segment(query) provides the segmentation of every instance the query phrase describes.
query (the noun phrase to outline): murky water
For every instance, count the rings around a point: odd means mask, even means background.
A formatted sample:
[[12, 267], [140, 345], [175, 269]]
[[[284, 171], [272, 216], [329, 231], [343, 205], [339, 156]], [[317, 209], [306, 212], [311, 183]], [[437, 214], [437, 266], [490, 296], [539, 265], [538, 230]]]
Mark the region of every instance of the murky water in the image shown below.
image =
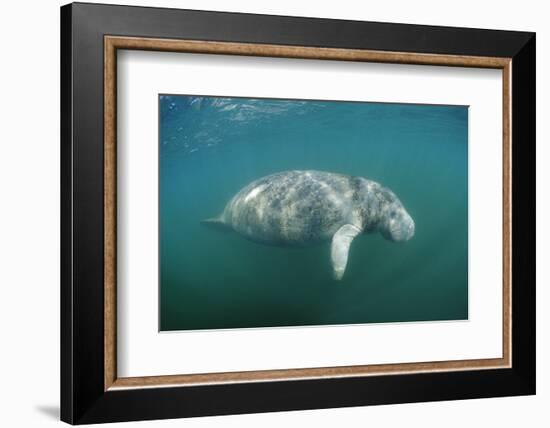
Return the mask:
[[[161, 330], [211, 329], [467, 319], [468, 314], [468, 232], [467, 165], [468, 107], [184, 96], [160, 96], [160, 314]], [[416, 235], [407, 243], [393, 243], [376, 234], [362, 235], [353, 241], [345, 275], [341, 281], [334, 281], [330, 260], [330, 243], [308, 248], [280, 248], [253, 243], [232, 232], [217, 231], [200, 224], [200, 220], [218, 215], [232, 196], [251, 181], [272, 173], [291, 169], [312, 169], [360, 176], [377, 181], [394, 191], [416, 222]]]

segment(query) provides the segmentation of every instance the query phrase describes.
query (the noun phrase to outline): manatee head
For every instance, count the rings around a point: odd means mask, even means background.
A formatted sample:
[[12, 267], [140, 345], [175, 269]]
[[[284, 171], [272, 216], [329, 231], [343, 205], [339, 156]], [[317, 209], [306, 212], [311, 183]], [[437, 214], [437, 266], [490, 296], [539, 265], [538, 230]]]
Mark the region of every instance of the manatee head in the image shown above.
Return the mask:
[[413, 238], [415, 231], [415, 225], [414, 221], [395, 194], [386, 188], [381, 188], [380, 196], [380, 218], [378, 226], [381, 234], [387, 239], [396, 242], [403, 242]]

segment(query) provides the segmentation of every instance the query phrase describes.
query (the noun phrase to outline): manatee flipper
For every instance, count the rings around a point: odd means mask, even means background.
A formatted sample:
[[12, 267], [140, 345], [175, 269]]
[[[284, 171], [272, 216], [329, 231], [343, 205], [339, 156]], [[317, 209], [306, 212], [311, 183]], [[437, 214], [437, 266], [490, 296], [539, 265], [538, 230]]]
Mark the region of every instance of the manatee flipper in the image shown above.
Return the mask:
[[347, 263], [349, 250], [351, 243], [356, 236], [361, 233], [361, 229], [351, 224], [345, 224], [333, 235], [331, 247], [331, 258], [333, 269], [335, 279], [339, 280], [343, 277]]
[[224, 231], [229, 231], [232, 229], [231, 226], [224, 222], [221, 217], [217, 217], [215, 218], [211, 218], [203, 220], [201, 220], [201, 224], [214, 229]]

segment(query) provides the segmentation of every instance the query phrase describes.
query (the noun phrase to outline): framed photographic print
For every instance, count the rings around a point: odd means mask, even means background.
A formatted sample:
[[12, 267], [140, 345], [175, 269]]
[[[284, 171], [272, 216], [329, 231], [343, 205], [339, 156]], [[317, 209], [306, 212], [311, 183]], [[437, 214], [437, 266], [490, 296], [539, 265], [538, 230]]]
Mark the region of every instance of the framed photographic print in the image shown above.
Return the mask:
[[535, 35], [531, 33], [75, 3], [61, 8], [62, 246], [61, 319], [61, 418], [74, 424], [535, 394]]

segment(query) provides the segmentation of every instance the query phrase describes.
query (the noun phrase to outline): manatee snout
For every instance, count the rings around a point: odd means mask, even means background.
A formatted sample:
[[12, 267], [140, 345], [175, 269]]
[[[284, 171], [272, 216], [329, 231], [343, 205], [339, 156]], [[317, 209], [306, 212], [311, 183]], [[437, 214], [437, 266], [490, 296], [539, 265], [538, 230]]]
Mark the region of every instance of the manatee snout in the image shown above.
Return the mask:
[[414, 236], [415, 230], [415, 223], [413, 219], [402, 206], [391, 213], [387, 221], [386, 229], [386, 233], [383, 234], [385, 238], [395, 242], [404, 242], [410, 240]]

